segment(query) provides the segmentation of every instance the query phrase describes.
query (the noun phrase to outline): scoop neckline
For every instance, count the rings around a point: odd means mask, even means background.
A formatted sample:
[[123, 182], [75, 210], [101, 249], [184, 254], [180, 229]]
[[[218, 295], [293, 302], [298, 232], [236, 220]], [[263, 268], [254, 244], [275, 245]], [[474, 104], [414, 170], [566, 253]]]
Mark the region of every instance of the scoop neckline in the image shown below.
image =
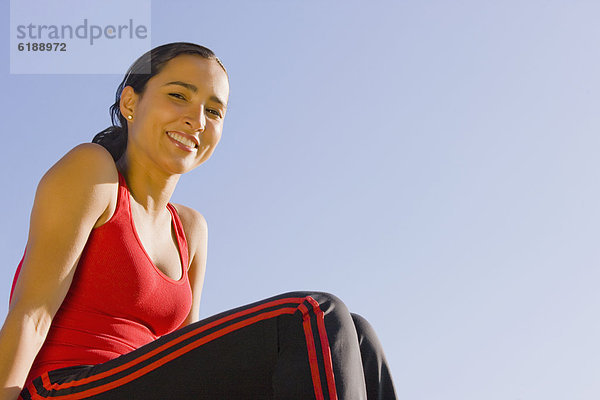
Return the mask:
[[119, 176], [123, 183], [124, 188], [126, 192], [127, 206], [131, 228], [134, 235], [139, 246], [154, 269], [161, 277], [170, 282], [176, 284], [182, 284], [185, 280], [186, 271], [184, 263], [183, 250], [180, 242], [174, 213], [176, 211], [171, 203], [167, 203], [166, 207], [171, 216], [171, 228], [175, 230], [177, 239], [176, 243], [178, 251], [181, 270], [181, 275], [179, 279], [174, 279], [170, 277], [158, 268], [147, 252], [139, 236], [133, 220], [133, 216], [131, 210], [131, 194], [124, 176], [118, 171]]

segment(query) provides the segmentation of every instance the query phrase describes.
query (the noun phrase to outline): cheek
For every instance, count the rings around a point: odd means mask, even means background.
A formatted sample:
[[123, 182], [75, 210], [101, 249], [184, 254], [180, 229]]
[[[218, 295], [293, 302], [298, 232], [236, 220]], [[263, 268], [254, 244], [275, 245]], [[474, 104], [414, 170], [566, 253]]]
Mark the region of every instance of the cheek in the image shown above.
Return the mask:
[[214, 129], [206, 130], [203, 134], [207, 136], [202, 137], [206, 144], [215, 145], [220, 141], [222, 129], [221, 127], [214, 127]]
[[144, 111], [147, 118], [156, 122], [170, 120], [180, 115], [182, 111], [179, 107], [171, 102], [165, 101], [157, 101], [146, 106]]

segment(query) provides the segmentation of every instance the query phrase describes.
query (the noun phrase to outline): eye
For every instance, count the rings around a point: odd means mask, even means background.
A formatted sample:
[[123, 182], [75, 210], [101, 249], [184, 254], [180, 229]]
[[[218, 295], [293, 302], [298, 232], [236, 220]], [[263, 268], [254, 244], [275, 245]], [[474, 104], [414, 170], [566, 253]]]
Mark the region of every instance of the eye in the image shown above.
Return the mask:
[[208, 112], [210, 112], [219, 117], [221, 117], [221, 115], [219, 111], [217, 110], [211, 109], [207, 109]]
[[182, 94], [176, 93], [169, 93], [170, 96], [182, 99], [183, 100], [187, 99]]

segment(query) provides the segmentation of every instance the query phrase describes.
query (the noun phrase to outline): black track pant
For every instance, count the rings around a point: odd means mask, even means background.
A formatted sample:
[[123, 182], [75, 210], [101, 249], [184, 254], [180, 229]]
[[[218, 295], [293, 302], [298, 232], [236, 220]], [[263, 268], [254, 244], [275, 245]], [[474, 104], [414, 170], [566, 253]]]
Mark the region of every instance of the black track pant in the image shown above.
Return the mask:
[[179, 329], [133, 351], [101, 364], [62, 368], [43, 374], [22, 390], [20, 399], [35, 399], [56, 398], [64, 400], [77, 399], [119, 400], [186, 399], [283, 399], [287, 400], [300, 399], [396, 399], [393, 384], [383, 351], [373, 329], [365, 319], [356, 314], [351, 314], [343, 302], [334, 295], [321, 292], [290, 292], [215, 315]]

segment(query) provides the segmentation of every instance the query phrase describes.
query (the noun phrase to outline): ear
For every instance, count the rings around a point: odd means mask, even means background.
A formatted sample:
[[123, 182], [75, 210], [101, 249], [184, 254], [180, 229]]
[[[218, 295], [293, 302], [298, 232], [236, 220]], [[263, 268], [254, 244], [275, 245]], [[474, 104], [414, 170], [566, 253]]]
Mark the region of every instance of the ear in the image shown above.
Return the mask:
[[126, 121], [129, 115], [135, 115], [135, 107], [139, 96], [135, 92], [131, 86], [126, 86], [122, 91], [120, 101], [120, 108], [121, 114], [125, 117]]

